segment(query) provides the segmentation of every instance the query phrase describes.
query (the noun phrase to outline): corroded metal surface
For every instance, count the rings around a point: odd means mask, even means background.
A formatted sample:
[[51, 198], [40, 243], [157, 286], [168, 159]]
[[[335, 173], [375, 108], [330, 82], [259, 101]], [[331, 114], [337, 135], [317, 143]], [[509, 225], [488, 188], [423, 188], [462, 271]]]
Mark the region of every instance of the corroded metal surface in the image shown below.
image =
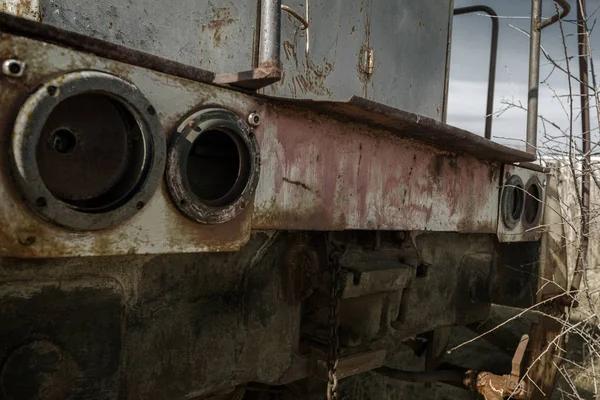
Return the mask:
[[4, 12], [9, 13], [15, 15], [19, 17], [30, 19], [35, 21], [39, 21], [41, 16], [40, 11], [39, 0], [0, 0], [0, 12]]
[[[148, 98], [155, 108], [167, 135], [171, 134], [184, 116], [204, 105], [222, 105], [244, 116], [257, 111], [263, 119], [255, 131], [259, 144], [262, 163], [254, 207], [249, 205], [240, 217], [225, 224], [200, 225], [184, 217], [172, 204], [163, 186], [138, 214], [120, 226], [94, 234], [84, 233], [74, 234], [43, 223], [24, 209], [13, 190], [6, 171], [2, 174], [2, 219], [5, 223], [0, 247], [2, 254], [27, 257], [235, 250], [245, 243], [251, 226], [257, 229], [296, 229], [319, 230], [374, 229], [451, 231], [492, 233], [496, 231], [500, 164], [440, 147], [449, 142], [453, 132], [441, 132], [445, 139], [438, 148], [413, 140], [416, 136], [423, 139], [428, 125], [414, 127], [415, 120], [402, 126], [397, 118], [376, 116], [377, 123], [365, 123], [372, 110], [361, 110], [356, 103], [350, 103], [352, 119], [364, 122], [340, 122], [340, 112], [335, 119], [323, 114], [327, 109], [314, 110], [303, 104], [280, 104], [279, 100], [259, 98], [217, 87], [198, 83], [24, 38], [4, 34], [0, 38], [0, 56], [21, 59], [28, 64], [27, 73], [20, 78], [2, 80], [2, 103], [8, 105], [0, 116], [1, 140], [6, 145], [15, 113], [26, 95], [49, 76], [79, 68], [89, 68], [111, 72], [133, 82]], [[501, 148], [490, 159], [520, 155]], [[469, 137], [458, 135], [455, 140]]]
[[264, 110], [263, 120], [268, 121], [258, 133], [263, 161], [253, 222], [254, 227], [264, 229], [285, 224], [292, 229], [414, 229], [488, 232], [496, 223], [497, 204], [496, 187], [499, 176], [499, 164], [490, 163], [468, 156], [449, 153], [373, 129], [366, 125], [330, 122], [324, 117], [285, 107], [274, 107]]
[[[6, 169], [6, 152], [1, 152], [2, 167], [0, 202], [3, 206], [0, 212], [3, 228], [0, 233], [0, 254], [23, 257], [50, 257], [95, 255], [161, 253], [169, 252], [228, 251], [239, 249], [248, 239], [250, 231], [251, 204], [237, 219], [223, 224], [203, 226], [189, 219], [178, 211], [169, 198], [164, 182], [147, 203], [136, 215], [119, 225], [93, 234], [88, 232], [74, 233], [44, 222], [28, 211], [16, 192]], [[0, 121], [1, 133], [0, 138], [3, 148], [7, 148], [15, 116], [22, 103], [35, 88], [51, 76], [75, 69], [87, 68], [113, 73], [135, 83], [153, 104], [165, 130], [163, 134], [171, 133], [180, 119], [198, 105], [211, 101], [215, 95], [213, 87], [206, 85], [199, 87], [192, 82], [124, 64], [69, 50], [54, 45], [2, 34], [0, 38], [0, 56], [5, 59], [8, 54], [28, 62], [30, 67], [22, 77], [17, 79], [3, 79], [0, 100], [4, 106]], [[257, 107], [249, 97], [237, 98], [235, 93], [221, 89], [220, 103], [232, 105], [245, 116]]]

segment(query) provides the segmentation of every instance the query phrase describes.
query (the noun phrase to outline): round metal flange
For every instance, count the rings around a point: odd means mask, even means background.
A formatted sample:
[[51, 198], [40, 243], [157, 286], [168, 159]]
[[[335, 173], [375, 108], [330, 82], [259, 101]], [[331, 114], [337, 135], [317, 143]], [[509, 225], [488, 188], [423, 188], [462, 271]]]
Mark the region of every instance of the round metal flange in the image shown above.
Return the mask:
[[245, 119], [226, 109], [214, 108], [207, 108], [194, 113], [183, 121], [172, 138], [167, 161], [167, 182], [170, 194], [175, 204], [182, 213], [199, 223], [214, 224], [226, 222], [238, 216], [250, 203], [254, 195], [258, 182], [260, 166], [260, 156], [257, 142], [252, 130]]
[[97, 230], [116, 225], [138, 212], [152, 197], [160, 183], [166, 160], [166, 145], [160, 121], [154, 108], [136, 86], [114, 75], [97, 71], [79, 71], [63, 75], [45, 83], [34, 92], [21, 107], [15, 122], [10, 151], [11, 172], [15, 183], [27, 205], [45, 220], [68, 229], [81, 230]]
[[524, 206], [524, 199], [525, 197], [523, 181], [518, 175], [511, 175], [504, 185], [501, 197], [501, 210], [502, 220], [505, 226], [509, 229], [514, 229], [523, 214]]

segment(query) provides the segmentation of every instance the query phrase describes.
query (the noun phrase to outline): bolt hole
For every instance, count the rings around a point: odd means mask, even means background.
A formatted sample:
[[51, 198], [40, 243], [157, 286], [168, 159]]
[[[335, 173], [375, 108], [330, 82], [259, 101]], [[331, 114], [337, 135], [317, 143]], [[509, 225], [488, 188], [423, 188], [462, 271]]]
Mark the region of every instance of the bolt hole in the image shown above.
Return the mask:
[[204, 130], [195, 140], [187, 159], [187, 180], [194, 195], [207, 204], [214, 206], [224, 206], [230, 204], [238, 198], [245, 187], [250, 173], [250, 164], [248, 158], [248, 148], [233, 133], [226, 130], [216, 129]]
[[27, 236], [27, 237], [23, 239], [19, 239], [19, 243], [24, 246], [29, 246], [35, 244], [36, 240], [36, 237], [34, 236]]
[[181, 199], [183, 200], [180, 200], [180, 204], [181, 206], [185, 206], [187, 205], [187, 201], [185, 199]]
[[143, 201], [142, 203], [141, 201], [136, 204], [136, 208], [137, 210], [141, 210], [145, 205]]
[[77, 139], [74, 133], [70, 130], [65, 128], [61, 128], [53, 133], [51, 136], [52, 145], [53, 149], [59, 153], [64, 154], [68, 154], [72, 153], [75, 149], [77, 145]]
[[150, 115], [155, 115], [156, 113], [156, 111], [153, 106], [148, 106], [147, 111]]
[[58, 88], [55, 86], [49, 86], [47, 89], [48, 94], [53, 97], [57, 96], [58, 94]]
[[428, 266], [424, 264], [419, 264], [416, 269], [416, 277], [423, 278], [421, 277], [426, 277], [427, 275]]
[[36, 199], [35, 203], [37, 207], [43, 208], [47, 206], [47, 202], [45, 198], [44, 197], [40, 197]]
[[260, 122], [260, 117], [258, 115], [254, 115], [253, 118], [253, 120], [254, 124], [258, 125]]
[[22, 69], [21, 65], [19, 63], [15, 62], [11, 62], [8, 67], [9, 71], [13, 74], [15, 75], [19, 75], [21, 73]]

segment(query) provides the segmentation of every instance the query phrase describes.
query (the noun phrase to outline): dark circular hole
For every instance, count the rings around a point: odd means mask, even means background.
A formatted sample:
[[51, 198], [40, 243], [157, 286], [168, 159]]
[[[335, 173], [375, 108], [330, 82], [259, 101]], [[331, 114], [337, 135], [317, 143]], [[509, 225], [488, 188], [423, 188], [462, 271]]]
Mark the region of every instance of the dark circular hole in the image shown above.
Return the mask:
[[150, 115], [155, 115], [156, 113], [156, 112], [153, 106], [148, 106], [147, 111]]
[[260, 121], [260, 117], [258, 115], [254, 115], [253, 118], [253, 122], [258, 125]]
[[522, 187], [511, 188], [512, 193], [510, 197], [512, 201], [509, 206], [510, 208], [511, 217], [516, 220], [520, 218], [522, 211], [523, 200], [523, 196]]
[[18, 75], [21, 71], [21, 66], [19, 63], [15, 62], [11, 62], [8, 67], [9, 71], [13, 74]]
[[76, 95], [63, 100], [55, 106], [45, 122], [36, 150], [36, 158], [41, 178], [52, 195], [76, 209], [85, 212], [105, 212], [118, 208], [134, 195], [144, 179], [148, 149], [144, 140], [141, 129], [134, 115], [123, 102], [106, 94], [94, 92]]
[[70, 130], [65, 128], [61, 128], [56, 131], [51, 135], [52, 147], [59, 153], [64, 154], [68, 154], [74, 151], [77, 145], [77, 139], [74, 133]]
[[57, 87], [53, 86], [49, 86], [47, 89], [48, 94], [53, 97], [57, 95], [58, 91]]
[[47, 206], [47, 202], [45, 198], [44, 197], [40, 197], [36, 199], [36, 206], [37, 206], [42, 208]]
[[528, 186], [526, 192], [525, 202], [524, 209], [524, 219], [527, 225], [533, 225], [536, 221], [538, 217], [540, 210], [541, 205], [540, 201], [541, 197], [541, 190], [538, 184], [534, 183]]
[[191, 191], [201, 200], [207, 204], [215, 206], [224, 206], [234, 201], [240, 196], [248, 181], [250, 172], [249, 152], [245, 144], [234, 134], [225, 130], [213, 129], [202, 132], [196, 139], [193, 144], [187, 159], [186, 177], [190, 186]]
[[141, 201], [137, 203], [136, 206], [137, 210], [141, 210], [144, 206], [145, 205], [143, 201], [142, 203]]
[[511, 229], [515, 226], [518, 220], [520, 219], [523, 212], [524, 200], [524, 189], [522, 181], [517, 175], [512, 175], [507, 181], [503, 190], [502, 200], [501, 203], [503, 220], [506, 226]]

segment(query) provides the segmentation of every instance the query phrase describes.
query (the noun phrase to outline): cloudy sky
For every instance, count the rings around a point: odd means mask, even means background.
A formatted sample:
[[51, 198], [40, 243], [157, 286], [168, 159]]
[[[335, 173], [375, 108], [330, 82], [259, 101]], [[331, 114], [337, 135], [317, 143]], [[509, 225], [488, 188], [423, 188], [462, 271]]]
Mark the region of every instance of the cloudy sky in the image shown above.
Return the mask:
[[[524, 148], [526, 121], [526, 111], [513, 107], [508, 107], [506, 103], [527, 105], [527, 88], [529, 37], [518, 30], [529, 31], [530, 1], [518, 0], [455, 0], [455, 8], [483, 4], [494, 8], [500, 18], [499, 45], [494, 109], [497, 113], [493, 122], [493, 140], [518, 148]], [[488, 17], [480, 13], [454, 17], [448, 113], [448, 123], [483, 135], [486, 100], [491, 25]], [[543, 82], [540, 87], [540, 114], [567, 132], [569, 125], [568, 110], [569, 106], [565, 96], [569, 93], [567, 75], [557, 70], [542, 56], [540, 77]], [[563, 23], [571, 71], [578, 77], [576, 23], [576, 0], [568, 0], [572, 5], [572, 11]], [[561, 65], [566, 66], [560, 28], [557, 23], [542, 32], [542, 47]], [[549, 148], [556, 145], [555, 137], [565, 135], [548, 125], [546, 133], [538, 133], [538, 144]], [[600, 0], [588, 0], [589, 26], [593, 26], [600, 13]], [[574, 134], [580, 137], [579, 102], [577, 98], [574, 104], [575, 127]], [[556, 12], [552, 1], [543, 1], [543, 16], [548, 17]], [[592, 45], [600, 42], [600, 26], [598, 30], [592, 29], [591, 39]], [[579, 92], [578, 82], [572, 80], [573, 90]], [[596, 126], [594, 119], [595, 109], [592, 113], [592, 127]], [[538, 130], [544, 130], [541, 123]]]

